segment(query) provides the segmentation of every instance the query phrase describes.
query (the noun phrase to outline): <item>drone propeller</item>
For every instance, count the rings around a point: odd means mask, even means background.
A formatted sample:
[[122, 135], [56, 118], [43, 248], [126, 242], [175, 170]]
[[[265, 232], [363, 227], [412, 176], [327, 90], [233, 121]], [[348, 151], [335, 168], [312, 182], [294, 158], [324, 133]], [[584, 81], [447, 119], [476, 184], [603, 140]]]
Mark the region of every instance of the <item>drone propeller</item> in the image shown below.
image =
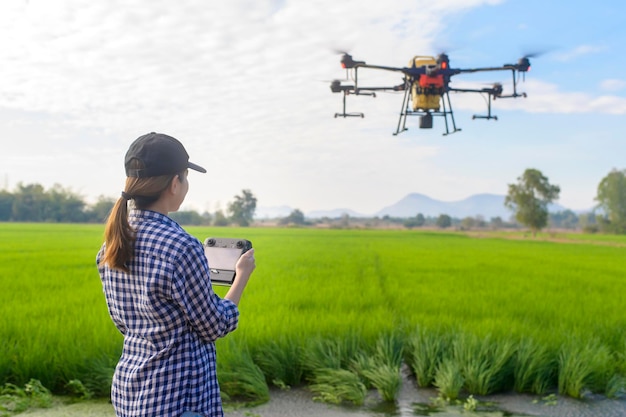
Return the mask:
[[527, 52], [528, 53], [524, 53], [522, 57], [525, 58], [537, 58], [547, 53], [554, 48], [543, 48], [537, 49], [533, 48], [532, 50]]
[[502, 95], [503, 90], [503, 86], [501, 83], [497, 82], [492, 84], [490, 95], [491, 93], [494, 97], [498, 97]]
[[530, 52], [525, 53], [518, 61], [518, 68], [520, 72], [527, 72], [530, 68], [530, 63], [529, 59], [533, 58], [537, 58], [547, 53], [550, 50], [545, 48], [538, 50], [534, 50]]
[[502, 95], [503, 89], [503, 84], [500, 82], [488, 82], [484, 83], [480, 83], [480, 85], [486, 86], [485, 87], [481, 89], [481, 92], [490, 94], [491, 95], [495, 97], [499, 97]]
[[544, 52], [533, 52], [535, 53], [530, 53], [524, 54], [522, 58], [536, 58], [544, 54], [542, 53]]
[[330, 87], [331, 91], [334, 93], [344, 92], [344, 95], [349, 93], [350, 91], [354, 91], [355, 88], [354, 85], [346, 85], [342, 84], [341, 80], [336, 79], [332, 81], [331, 80]]
[[361, 64], [365, 64], [365, 61], [355, 61], [350, 54], [346, 53], [342, 54], [341, 63], [342, 68], [346, 69], [350, 69], [355, 67], [357, 65]]
[[502, 87], [503, 84], [500, 82], [483, 82], [485, 83], [481, 83], [481, 85], [490, 86], [493, 88], [497, 88]]

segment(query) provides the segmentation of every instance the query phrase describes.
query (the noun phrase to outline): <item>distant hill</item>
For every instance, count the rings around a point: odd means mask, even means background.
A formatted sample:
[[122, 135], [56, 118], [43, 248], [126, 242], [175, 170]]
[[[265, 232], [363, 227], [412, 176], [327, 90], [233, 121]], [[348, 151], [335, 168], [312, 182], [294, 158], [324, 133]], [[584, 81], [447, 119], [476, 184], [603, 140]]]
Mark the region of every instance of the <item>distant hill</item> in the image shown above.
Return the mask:
[[454, 218], [474, 217], [478, 215], [482, 216], [487, 220], [493, 217], [500, 217], [507, 220], [513, 213], [504, 206], [504, 202], [505, 196], [490, 194], [477, 194], [460, 201], [448, 202], [433, 199], [425, 195], [416, 193], [411, 193], [396, 203], [386, 207], [375, 214], [380, 217], [387, 215], [394, 217], [412, 217], [420, 213], [428, 217], [436, 217], [442, 214], [447, 214]]
[[284, 205], [283, 206], [267, 207], [257, 207], [254, 217], [257, 219], [272, 219], [286, 217], [294, 210], [291, 207]]
[[306, 213], [306, 218], [321, 218], [325, 217], [332, 218], [339, 218], [346, 214], [351, 217], [359, 218], [366, 217], [373, 217], [367, 215], [361, 214], [349, 209], [334, 209], [332, 210], [319, 210], [313, 211]]
[[[387, 206], [372, 214], [362, 214], [349, 209], [315, 210], [304, 214], [309, 219], [326, 217], [331, 218], [338, 218], [345, 214], [355, 218], [388, 216], [404, 218], [413, 217], [420, 213], [427, 217], [436, 217], [442, 214], [446, 214], [454, 218], [475, 217], [480, 215], [486, 220], [497, 217], [507, 220], [514, 214], [504, 206], [505, 195], [477, 194], [462, 200], [450, 202], [437, 200], [418, 193], [411, 193], [392, 205]], [[286, 217], [294, 210], [288, 206], [280, 206], [277, 207], [266, 208], [258, 207], [254, 218], [261, 219]], [[554, 212], [566, 210], [566, 208], [557, 204], [549, 205], [549, 211]]]

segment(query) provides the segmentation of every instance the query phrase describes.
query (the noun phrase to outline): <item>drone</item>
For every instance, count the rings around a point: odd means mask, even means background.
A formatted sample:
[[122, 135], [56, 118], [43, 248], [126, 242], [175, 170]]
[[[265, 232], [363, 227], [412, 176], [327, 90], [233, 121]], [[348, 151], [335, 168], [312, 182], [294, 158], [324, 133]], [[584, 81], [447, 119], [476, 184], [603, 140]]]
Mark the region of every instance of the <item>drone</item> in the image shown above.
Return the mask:
[[[487, 97], [487, 114], [473, 115], [472, 119], [499, 120], [492, 112], [492, 102], [497, 99], [527, 97], [526, 93], [517, 91], [520, 74], [525, 81], [525, 75], [531, 68], [529, 58], [533, 57], [532, 53], [520, 58], [516, 64], [505, 64], [497, 67], [467, 68], [451, 68], [448, 55], [444, 53], [435, 56], [414, 56], [407, 67], [394, 67], [368, 64], [364, 61], [355, 61], [350, 54], [343, 52], [340, 65], [346, 70], [346, 77], [350, 84], [344, 84], [339, 80], [332, 80], [330, 88], [333, 93], [343, 93], [343, 111], [333, 117], [364, 117], [364, 113], [354, 112], [346, 112], [346, 98], [350, 95], [375, 97], [378, 91], [404, 92], [400, 115], [394, 136], [407, 130], [406, 121], [409, 116], [419, 116], [419, 129], [429, 129], [433, 128], [433, 116], [443, 117], [445, 121], [445, 135], [461, 131], [456, 125], [450, 99], [450, 92], [459, 93], [477, 93]], [[459, 74], [485, 72], [512, 71], [512, 94], [504, 94], [503, 84], [496, 82], [484, 88], [455, 88], [450, 86], [452, 77]], [[403, 82], [397, 85], [376, 87], [360, 85], [358, 81], [358, 69], [371, 69], [395, 72], [403, 74]]]

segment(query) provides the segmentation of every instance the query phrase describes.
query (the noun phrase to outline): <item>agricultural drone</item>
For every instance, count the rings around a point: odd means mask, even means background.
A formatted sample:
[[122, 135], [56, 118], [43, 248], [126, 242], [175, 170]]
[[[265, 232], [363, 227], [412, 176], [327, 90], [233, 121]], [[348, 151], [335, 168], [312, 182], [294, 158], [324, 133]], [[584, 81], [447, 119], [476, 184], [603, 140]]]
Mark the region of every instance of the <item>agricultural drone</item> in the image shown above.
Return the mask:
[[[521, 74], [525, 80], [525, 73], [529, 71], [531, 54], [520, 58], [516, 64], [505, 64], [497, 67], [467, 68], [451, 68], [448, 55], [443, 53], [436, 56], [416, 56], [411, 59], [408, 67], [394, 67], [368, 64], [364, 61], [355, 61], [350, 54], [343, 52], [340, 65], [346, 70], [346, 78], [351, 84], [344, 84], [339, 80], [332, 80], [330, 87], [333, 93], [343, 93], [343, 112], [335, 113], [335, 117], [364, 117], [363, 113], [356, 112], [346, 113], [346, 99], [348, 95], [376, 97], [377, 91], [405, 91], [395, 135], [407, 130], [406, 123], [408, 116], [420, 116], [419, 129], [430, 129], [433, 125], [433, 116], [442, 116], [445, 121], [445, 135], [461, 131], [456, 125], [450, 99], [450, 92], [461, 93], [478, 93], [487, 97], [487, 114], [473, 115], [472, 119], [497, 120], [497, 116], [492, 113], [491, 105], [496, 99], [526, 97], [526, 93], [518, 93], [517, 86]], [[503, 94], [503, 84], [496, 82], [484, 88], [456, 88], [449, 86], [453, 75], [494, 71], [512, 71], [512, 94]], [[403, 74], [403, 82], [397, 85], [376, 87], [360, 85], [358, 81], [358, 69], [371, 69], [395, 72]]]

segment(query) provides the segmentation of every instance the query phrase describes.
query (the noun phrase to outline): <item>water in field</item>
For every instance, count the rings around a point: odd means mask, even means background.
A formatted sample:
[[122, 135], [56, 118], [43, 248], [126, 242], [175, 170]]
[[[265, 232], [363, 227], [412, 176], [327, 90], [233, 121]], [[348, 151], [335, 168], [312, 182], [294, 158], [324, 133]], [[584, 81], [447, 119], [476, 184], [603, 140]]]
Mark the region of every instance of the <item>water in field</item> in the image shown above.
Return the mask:
[[419, 390], [412, 386], [403, 388], [397, 404], [387, 404], [377, 401], [375, 395], [367, 401], [365, 406], [355, 407], [330, 405], [313, 401], [311, 393], [305, 389], [300, 389], [285, 391], [272, 391], [270, 401], [260, 406], [226, 411], [226, 417], [411, 417], [420, 416], [443, 417], [599, 417], [626, 417], [626, 398], [612, 400], [601, 397], [594, 398], [584, 401], [558, 396], [539, 397], [519, 394], [494, 395], [480, 398], [476, 409], [472, 411], [464, 409], [465, 402], [455, 405], [440, 407], [433, 405], [437, 393], [433, 390]]
[[[433, 406], [434, 391], [410, 389], [403, 389], [399, 401], [395, 404], [384, 404], [373, 398], [363, 407], [350, 407], [330, 405], [313, 401], [311, 393], [305, 389], [297, 389], [286, 391], [272, 391], [270, 402], [257, 407], [232, 409], [227, 407], [225, 417], [411, 417], [420, 416], [443, 417], [523, 417], [527, 416], [542, 417], [626, 417], [626, 398], [611, 400], [600, 397], [585, 401], [553, 396], [541, 398], [518, 394], [489, 396], [481, 399], [475, 411], [465, 410], [463, 404], [444, 407]], [[111, 404], [105, 400], [98, 400], [64, 405], [58, 401], [51, 409], [31, 409], [19, 415], [33, 417], [116, 417]]]

